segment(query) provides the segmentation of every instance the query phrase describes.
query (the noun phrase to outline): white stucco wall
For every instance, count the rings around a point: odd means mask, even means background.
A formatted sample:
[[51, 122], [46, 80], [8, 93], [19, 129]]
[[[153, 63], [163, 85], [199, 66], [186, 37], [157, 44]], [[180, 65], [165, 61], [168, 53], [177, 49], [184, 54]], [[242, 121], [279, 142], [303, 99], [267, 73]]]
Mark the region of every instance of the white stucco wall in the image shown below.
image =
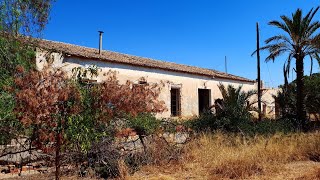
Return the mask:
[[[170, 92], [171, 86], [175, 86], [177, 85], [181, 87], [181, 116], [187, 118], [199, 115], [198, 98], [198, 89], [211, 89], [211, 98], [210, 105], [214, 104], [215, 99], [222, 97], [217, 85], [221, 83], [225, 85], [231, 84], [236, 87], [242, 85], [244, 91], [255, 89], [257, 87], [254, 83], [235, 81], [223, 79], [214, 79], [210, 77], [191, 74], [186, 73], [176, 72], [159, 69], [150, 68], [134, 66], [131, 65], [114, 63], [103, 61], [87, 59], [76, 57], [64, 57], [60, 54], [54, 52], [53, 56], [56, 60], [52, 63], [56, 67], [62, 67], [66, 71], [70, 73], [74, 67], [95, 65], [102, 70], [99, 73], [99, 76], [95, 79], [99, 82], [103, 82], [106, 77], [105, 74], [111, 70], [119, 72], [117, 76], [120, 82], [125, 83], [128, 79], [134, 82], [137, 81], [143, 76], [149, 83], [158, 83], [161, 81], [166, 83], [160, 95], [160, 100], [164, 101], [167, 107], [168, 111], [156, 116], [166, 118], [171, 116], [170, 107]], [[45, 60], [44, 56], [46, 53], [42, 51], [37, 51], [37, 65], [39, 70], [43, 67]]]
[[[264, 89], [262, 93], [262, 111], [266, 113], [265, 116], [269, 118], [276, 118], [275, 100], [273, 96], [276, 96], [278, 93], [279, 89], [275, 88], [267, 88], [269, 89]], [[267, 109], [264, 109], [265, 108]]]

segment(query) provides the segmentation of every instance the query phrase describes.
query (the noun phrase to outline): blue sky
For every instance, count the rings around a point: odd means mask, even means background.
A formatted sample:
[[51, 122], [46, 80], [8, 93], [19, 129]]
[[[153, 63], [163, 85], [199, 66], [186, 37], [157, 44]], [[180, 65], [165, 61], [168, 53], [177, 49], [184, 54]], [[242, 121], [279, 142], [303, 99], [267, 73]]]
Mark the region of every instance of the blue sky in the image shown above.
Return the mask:
[[[237, 75], [256, 80], [256, 57], [250, 57], [256, 45], [255, 23], [259, 21], [262, 41], [280, 31], [266, 24], [271, 20], [279, 20], [280, 15], [290, 15], [298, 8], [302, 8], [305, 14], [312, 8], [320, 5], [319, 0], [231, 0], [218, 1], [214, 0], [92, 0], [58, 0], [52, 5], [51, 18], [43, 35], [45, 39], [65, 42], [94, 48], [98, 48], [98, 30], [105, 31], [104, 37], [103, 48], [107, 50], [179, 63], [224, 71], [224, 57], [227, 56], [228, 62], [228, 72]], [[270, 86], [277, 86], [283, 83], [283, 77], [282, 68], [285, 57], [277, 59], [275, 63], [262, 61], [261, 66], [262, 79]], [[306, 73], [309, 73], [310, 63], [306, 58]], [[320, 71], [315, 62], [314, 71]], [[263, 53], [261, 57], [263, 61], [267, 54]], [[320, 11], [315, 19], [320, 20]]]

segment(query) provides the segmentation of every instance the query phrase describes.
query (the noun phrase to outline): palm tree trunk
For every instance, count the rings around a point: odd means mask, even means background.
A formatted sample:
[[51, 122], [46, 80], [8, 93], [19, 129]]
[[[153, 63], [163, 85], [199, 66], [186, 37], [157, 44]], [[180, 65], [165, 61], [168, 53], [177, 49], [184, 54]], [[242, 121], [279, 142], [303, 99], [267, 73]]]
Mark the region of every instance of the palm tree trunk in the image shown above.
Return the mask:
[[297, 57], [296, 60], [296, 72], [297, 76], [296, 80], [297, 88], [296, 100], [297, 98], [296, 104], [297, 118], [299, 129], [305, 131], [307, 130], [306, 113], [304, 99], [305, 95], [304, 97], [304, 66], [303, 57]]

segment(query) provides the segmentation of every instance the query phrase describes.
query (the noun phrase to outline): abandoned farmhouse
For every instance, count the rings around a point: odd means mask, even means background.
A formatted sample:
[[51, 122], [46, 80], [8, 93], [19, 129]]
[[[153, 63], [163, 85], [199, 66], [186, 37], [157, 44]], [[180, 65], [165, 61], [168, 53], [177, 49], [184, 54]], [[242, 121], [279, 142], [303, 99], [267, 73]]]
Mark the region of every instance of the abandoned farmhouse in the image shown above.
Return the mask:
[[[104, 74], [111, 70], [118, 72], [117, 77], [120, 83], [124, 83], [128, 80], [138, 83], [146, 83], [140, 81], [142, 77], [147, 83], [158, 83], [162, 82], [166, 85], [162, 89], [159, 100], [163, 100], [168, 110], [156, 116], [160, 118], [177, 117], [182, 117], [187, 118], [200, 115], [199, 114], [205, 109], [214, 104], [215, 100], [222, 97], [218, 87], [220, 83], [226, 85], [230, 84], [236, 87], [241, 86], [244, 91], [257, 89], [257, 85], [256, 81], [214, 70], [161, 61], [140, 57], [114, 52], [102, 50], [101, 43], [99, 49], [89, 48], [75, 45], [52, 41], [44, 40], [37, 40], [36, 61], [37, 67], [40, 71], [45, 65], [47, 55], [50, 54], [52, 61], [52, 66], [56, 67], [60, 67], [67, 72], [71, 74], [72, 69], [79, 66], [86, 67], [95, 65], [101, 70], [98, 76], [92, 79], [98, 83], [104, 81]], [[263, 106], [263, 112], [268, 114], [273, 117], [275, 113], [274, 109], [275, 105], [271, 95], [267, 93], [267, 95], [262, 96], [262, 99], [267, 98]]]

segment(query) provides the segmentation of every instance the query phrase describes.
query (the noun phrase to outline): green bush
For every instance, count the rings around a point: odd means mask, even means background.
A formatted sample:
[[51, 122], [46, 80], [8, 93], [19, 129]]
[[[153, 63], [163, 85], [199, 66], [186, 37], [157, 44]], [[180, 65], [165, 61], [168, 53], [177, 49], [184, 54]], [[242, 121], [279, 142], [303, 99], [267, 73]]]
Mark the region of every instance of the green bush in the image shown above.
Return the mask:
[[243, 133], [250, 134], [254, 131], [253, 124], [249, 119], [242, 119], [226, 117], [219, 117], [213, 114], [203, 114], [198, 118], [188, 121], [184, 123], [185, 125], [186, 126], [196, 131], [196, 132], [211, 131], [215, 131], [217, 130], [227, 132], [233, 132], [237, 133], [239, 132]]
[[241, 87], [236, 88], [230, 85], [226, 87], [220, 83], [219, 88], [223, 98], [215, 103], [216, 113], [214, 114], [210, 111], [203, 114], [200, 117], [185, 123], [186, 125], [196, 131], [221, 131], [235, 133], [239, 133], [251, 136], [257, 134], [273, 134], [277, 132], [281, 132], [286, 133], [294, 131], [295, 123], [296, 121], [292, 118], [284, 118], [277, 120], [273, 120], [265, 119], [259, 122], [254, 122], [251, 115], [250, 111], [254, 110], [253, 103], [249, 103], [251, 98], [256, 93], [253, 91], [245, 92], [241, 91]]
[[263, 121], [257, 122], [255, 123], [254, 130], [255, 134], [267, 135], [274, 134], [279, 132], [287, 134], [287, 133], [294, 132], [295, 130], [294, 120], [287, 118], [284, 118], [275, 120], [271, 119], [264, 119]]
[[211, 113], [208, 112], [208, 113], [201, 114], [199, 118], [192, 119], [187, 121], [183, 123], [186, 127], [188, 127], [197, 132], [205, 131], [209, 131], [219, 129], [223, 128], [222, 127], [221, 121], [219, 121], [215, 115]]
[[258, 122], [251, 121], [250, 119], [245, 119], [237, 118], [233, 117], [231, 118], [227, 116], [223, 117], [219, 117], [213, 114], [203, 114], [198, 118], [190, 120], [184, 123], [184, 125], [192, 129], [197, 132], [215, 131], [219, 131], [235, 133], [239, 133], [251, 136], [258, 134], [263, 135], [267, 135], [274, 134], [279, 132], [283, 133], [287, 133], [294, 132], [295, 130], [294, 120], [288, 118], [284, 118], [276, 120], [270, 119], [264, 119]]
[[138, 134], [143, 135], [149, 135], [155, 133], [160, 127], [161, 122], [158, 120], [156, 118], [153, 114], [147, 113], [142, 113], [135, 117], [129, 117], [128, 120], [127, 126], [136, 130]]

